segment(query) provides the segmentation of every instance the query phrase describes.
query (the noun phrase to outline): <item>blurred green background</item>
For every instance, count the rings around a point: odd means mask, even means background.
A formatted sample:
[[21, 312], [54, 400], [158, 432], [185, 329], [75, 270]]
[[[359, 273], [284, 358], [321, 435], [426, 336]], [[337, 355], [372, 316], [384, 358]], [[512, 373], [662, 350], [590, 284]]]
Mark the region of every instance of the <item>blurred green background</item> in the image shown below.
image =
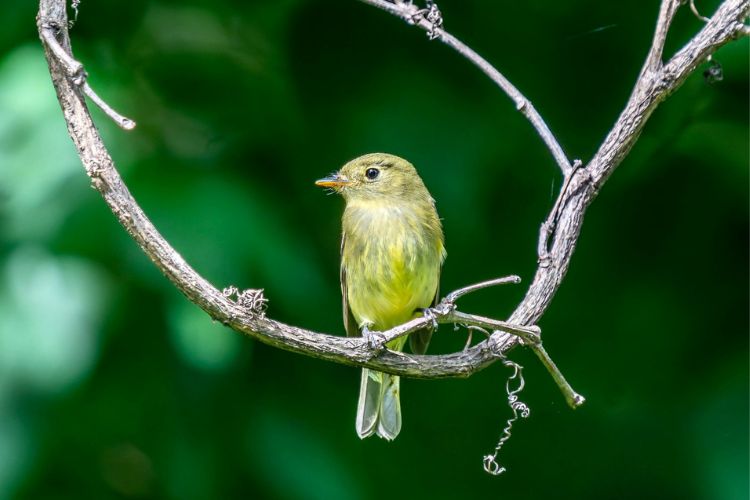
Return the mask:
[[[524, 365], [531, 418], [518, 423], [499, 460], [509, 471], [496, 479], [482, 472], [481, 457], [492, 449], [510, 412], [503, 397], [507, 369], [498, 364], [466, 380], [403, 381], [404, 430], [395, 442], [360, 441], [353, 430], [359, 371], [276, 350], [227, 330], [185, 300], [143, 255], [89, 185], [66, 131], [36, 34], [34, 1], [12, 0], [4, 6], [0, 28], [0, 498], [273, 498], [364, 499], [387, 498], [606, 498], [745, 499], [748, 491], [748, 40], [725, 47], [717, 55], [725, 80], [709, 85], [698, 71], [654, 114], [639, 142], [591, 206], [569, 274], [541, 323], [548, 350], [588, 404], [573, 413], [533, 354], [516, 348], [511, 357]], [[314, 187], [313, 181], [364, 152], [388, 151], [412, 160], [437, 200], [447, 239], [448, 257], [441, 282], [444, 290], [515, 272], [526, 284], [480, 292], [463, 300], [463, 310], [504, 318], [520, 300], [533, 273], [538, 229], [561, 182], [554, 162], [530, 126], [491, 82], [452, 51], [393, 17], [353, 0], [217, 0], [98, 2], [83, 0], [72, 36], [75, 54], [86, 65], [92, 86], [114, 107], [139, 123], [130, 134], [119, 130], [96, 109], [92, 112], [129, 187], [153, 222], [194, 267], [216, 285], [265, 288], [271, 318], [320, 331], [342, 333], [338, 276], [339, 217], [344, 203]], [[616, 4], [591, 0], [560, 2], [441, 1], [446, 27], [500, 68], [535, 104], [572, 158], [589, 159], [624, 105], [650, 42], [659, 1]], [[684, 7], [667, 43], [670, 54], [702, 26]], [[444, 327], [435, 337], [432, 352], [456, 351], [465, 338]], [[709, 14], [719, 2], [704, 1], [698, 7]]]

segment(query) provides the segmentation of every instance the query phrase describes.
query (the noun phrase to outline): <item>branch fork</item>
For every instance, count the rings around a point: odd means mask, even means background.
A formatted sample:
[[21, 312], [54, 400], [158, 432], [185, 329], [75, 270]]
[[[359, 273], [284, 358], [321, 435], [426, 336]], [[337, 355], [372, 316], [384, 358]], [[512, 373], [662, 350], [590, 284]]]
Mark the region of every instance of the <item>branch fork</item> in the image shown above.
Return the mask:
[[[548, 307], [565, 276], [580, 233], [585, 212], [602, 186], [631, 150], [654, 109], [683, 83], [688, 76], [722, 46], [748, 34], [750, 30], [745, 23], [750, 9], [749, 0], [724, 0], [698, 33], [667, 62], [663, 62], [663, 50], [669, 26], [683, 0], [662, 0], [651, 48], [625, 108], [589, 162], [583, 167], [579, 160], [571, 163], [557, 140], [530, 101], [495, 68], [473, 50], [442, 28], [442, 16], [433, 1], [421, 10], [408, 0], [361, 0], [417, 26], [455, 50], [487, 75], [514, 103], [535, 129], [562, 172], [564, 181], [552, 210], [540, 229], [537, 251], [539, 264], [525, 296], [506, 322], [459, 312], [455, 302], [466, 293], [500, 283], [496, 280], [467, 287], [451, 293], [426, 315], [384, 332], [374, 341], [327, 335], [280, 323], [265, 317], [266, 300], [261, 290], [239, 291], [232, 286], [223, 293], [198, 274], [161, 235], [136, 202], [121, 179], [80, 94], [85, 94], [123, 129], [132, 129], [136, 124], [112, 110], [87, 84], [83, 65], [74, 59], [70, 48], [65, 0], [41, 0], [37, 24], [52, 78], [69, 132], [88, 175], [118, 220], [146, 254], [186, 297], [213, 317], [234, 329], [273, 346], [325, 360], [416, 378], [466, 377], [491, 365], [515, 345], [521, 343], [531, 348], [549, 371], [572, 408], [582, 404], [584, 399], [571, 388], [545, 350], [536, 324]], [[426, 356], [392, 352], [377, 346], [434, 323], [462, 324], [470, 330], [492, 332], [488, 339], [457, 353]], [[485, 466], [493, 469], [494, 454]]]
[[457, 308], [456, 301], [461, 297], [469, 293], [489, 287], [505, 284], [516, 284], [521, 282], [520, 277], [513, 275], [474, 284], [448, 293], [435, 307], [424, 309], [422, 317], [417, 318], [398, 326], [382, 332], [365, 329], [362, 334], [367, 340], [367, 344], [374, 353], [382, 351], [386, 343], [424, 328], [431, 328], [436, 329], [439, 324], [450, 324], [468, 326], [474, 326], [491, 330], [499, 330], [518, 337], [523, 340], [525, 344], [532, 345], [541, 344], [540, 329], [536, 326], [517, 325], [502, 321], [461, 312]]
[[[120, 127], [125, 130], [132, 130], [136, 125], [135, 121], [118, 113], [99, 96], [87, 82], [88, 75], [83, 64], [73, 58], [65, 48], [58, 42], [58, 37], [62, 31], [61, 25], [57, 22], [44, 19], [40, 14], [38, 21], [40, 36], [45, 45], [55, 56], [58, 63], [62, 65], [70, 81], [86, 95], [111, 119]], [[78, 12], [76, 7], [76, 18]]]
[[[470, 330], [480, 330], [490, 336], [489, 331], [503, 332], [517, 338], [521, 344], [529, 347], [539, 358], [558, 386], [570, 407], [574, 409], [585, 403], [585, 398], [574, 391], [543, 347], [540, 328], [536, 325], [523, 325], [461, 312], [457, 308], [456, 301], [466, 294], [497, 285], [521, 283], [520, 277], [512, 275], [467, 286], [449, 293], [436, 306], [424, 310], [423, 316], [388, 330], [380, 332], [363, 328], [363, 338], [362, 345], [370, 359], [375, 358], [386, 350], [386, 343], [424, 328], [436, 329], [439, 324], [451, 324], [463, 326]], [[506, 358], [501, 345], [492, 341], [490, 337], [485, 347], [495, 358]]]

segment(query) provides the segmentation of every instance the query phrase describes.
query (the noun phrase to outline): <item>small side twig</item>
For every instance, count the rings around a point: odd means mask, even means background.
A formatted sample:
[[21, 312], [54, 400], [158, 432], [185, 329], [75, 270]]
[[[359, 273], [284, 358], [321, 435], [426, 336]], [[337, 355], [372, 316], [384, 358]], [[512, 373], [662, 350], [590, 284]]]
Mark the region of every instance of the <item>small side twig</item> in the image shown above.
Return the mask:
[[503, 277], [490, 280], [467, 286], [449, 293], [443, 300], [445, 302], [454, 303], [461, 297], [467, 294], [486, 288], [499, 285], [508, 284], [518, 284], [521, 282], [521, 278], [516, 275], [511, 275], [509, 276]]
[[704, 22], [708, 22], [711, 20], [710, 19], [700, 14], [695, 5], [695, 1], [694, 0], [690, 0], [689, 4], [692, 12], [698, 19]]
[[562, 392], [569, 407], [575, 409], [585, 403], [585, 397], [576, 392], [570, 385], [546, 351], [541, 343], [532, 347], [532, 349], [550, 374], [558, 387]]
[[653, 39], [651, 47], [647, 56], [643, 71], [647, 71], [653, 73], [659, 71], [663, 65], [663, 52], [668, 32], [675, 15], [683, 0], [662, 0]]
[[112, 108], [102, 99], [95, 92], [90, 86], [87, 81], [82, 84], [82, 91], [111, 119], [120, 127], [125, 130], [132, 130], [136, 125], [135, 121], [120, 114]]
[[428, 309], [422, 317], [416, 318], [406, 323], [382, 332], [368, 332], [377, 336], [377, 343], [372, 346], [373, 351], [379, 352], [384, 344], [424, 328], [432, 327], [436, 324], [457, 324], [477, 326], [483, 328], [502, 331], [519, 338], [529, 345], [541, 343], [540, 330], [537, 326], [518, 325], [503, 321], [458, 311], [455, 303], [457, 299], [469, 293], [492, 286], [510, 283], [520, 283], [520, 278], [516, 276], [508, 276], [467, 286], [447, 294], [435, 307]]
[[71, 57], [68, 53], [59, 43], [56, 37], [57, 29], [51, 25], [47, 24], [42, 26], [40, 31], [42, 40], [55, 56], [57, 60], [64, 68], [67, 74], [76, 85], [82, 84], [86, 77], [83, 65]]
[[[39, 0], [38, 26], [50, 72], [70, 135], [93, 186], [100, 194], [120, 223], [144, 252], [186, 297], [213, 317], [236, 330], [272, 346], [324, 360], [377, 370], [397, 375], [422, 378], [468, 377], [501, 359], [500, 355], [524, 339], [518, 335], [495, 332], [490, 339], [457, 353], [434, 355], [418, 355], [385, 351], [373, 359], [368, 351], [365, 340], [325, 334], [281, 323], [247, 308], [228, 298], [192, 268], [157, 230], [127, 189], [90, 115], [80, 88], [85, 78], [82, 65], [69, 56], [68, 23], [64, 0]], [[692, 74], [698, 66], [719, 48], [750, 32], [746, 24], [750, 6], [747, 0], [723, 0], [705, 26], [656, 73], [641, 74], [624, 109], [587, 166], [576, 171], [558, 206], [554, 233], [549, 252], [550, 264], [545, 267], [539, 266], [525, 296], [508, 320], [505, 326], [534, 325], [545, 312], [566, 274], [581, 228], [585, 212], [601, 187], [628, 154], [654, 110]], [[482, 59], [440, 28], [440, 39], [470, 59], [508, 93], [501, 75]], [[553, 136], [540, 133], [565, 173], [572, 168]], [[403, 18], [405, 1], [361, 0]], [[537, 129], [544, 131], [532, 117], [539, 115], [519, 93], [512, 98]], [[417, 329], [426, 326], [432, 321], [419, 317]], [[419, 19], [420, 29], [430, 29], [429, 20]], [[532, 346], [539, 329], [529, 331]], [[537, 349], [537, 355], [548, 358], [544, 349]], [[548, 369], [557, 368], [547, 363]]]
[[[534, 352], [546, 368], [561, 391], [568, 405], [574, 409], [583, 404], [586, 400], [572, 388], [542, 345], [541, 330], [537, 325], [521, 325], [458, 311], [456, 304], [457, 299], [469, 293], [496, 285], [520, 282], [520, 277], [513, 275], [470, 285], [449, 293], [433, 308], [426, 310], [423, 316], [383, 332], [367, 331], [365, 336], [367, 340], [364, 344], [374, 358], [381, 353], [388, 342], [423, 328], [430, 327], [434, 328], [439, 324], [458, 324], [474, 330], [487, 330], [504, 332], [519, 339]], [[504, 358], [501, 348], [490, 339], [489, 344], [490, 348], [497, 348], [498, 356]]]
[[131, 130], [136, 127], [136, 122], [118, 113], [101, 98], [91, 87], [87, 81], [87, 73], [85, 72], [83, 64], [73, 58], [59, 43], [56, 36], [56, 27], [49, 25], [45, 25], [40, 28], [41, 38], [63, 67], [74, 85], [75, 85], [86, 95], [111, 119], [120, 127], [125, 130]]

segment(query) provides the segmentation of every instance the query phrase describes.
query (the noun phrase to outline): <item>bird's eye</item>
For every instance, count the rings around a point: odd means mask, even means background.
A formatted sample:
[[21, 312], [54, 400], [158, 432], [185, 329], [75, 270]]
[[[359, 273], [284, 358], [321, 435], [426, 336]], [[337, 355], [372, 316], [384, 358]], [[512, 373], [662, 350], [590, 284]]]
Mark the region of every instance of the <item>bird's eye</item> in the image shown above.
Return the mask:
[[366, 178], [369, 180], [373, 180], [377, 178], [380, 172], [377, 168], [368, 168], [365, 173]]

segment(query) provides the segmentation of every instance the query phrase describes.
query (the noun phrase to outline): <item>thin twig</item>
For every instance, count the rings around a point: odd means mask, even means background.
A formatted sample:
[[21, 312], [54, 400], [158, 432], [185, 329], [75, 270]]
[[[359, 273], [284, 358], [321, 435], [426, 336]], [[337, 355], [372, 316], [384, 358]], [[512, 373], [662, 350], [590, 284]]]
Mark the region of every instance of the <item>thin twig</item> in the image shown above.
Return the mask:
[[[652, 112], [665, 98], [677, 89], [694, 70], [719, 48], [743, 35], [743, 24], [750, 11], [750, 3], [746, 0], [725, 0], [718, 8], [712, 19], [655, 74], [647, 74], [642, 71], [634, 86], [626, 106], [587, 167], [590, 173], [595, 191], [605, 182], [631, 149]], [[663, 47], [664, 40], [655, 36], [654, 45]], [[657, 50], [653, 45], [648, 54], [654, 54]], [[661, 17], [658, 26], [664, 24]]]
[[537, 326], [516, 325], [503, 321], [476, 315], [461, 312], [457, 310], [456, 301], [466, 294], [493, 286], [504, 284], [516, 284], [521, 282], [520, 277], [512, 275], [467, 286], [449, 293], [433, 308], [427, 309], [424, 315], [385, 331], [368, 331], [368, 335], [374, 335], [375, 339], [370, 339], [370, 346], [374, 353], [380, 351], [384, 345], [396, 339], [428, 327], [435, 327], [439, 324], [458, 324], [502, 331], [519, 338], [529, 345], [536, 345], [541, 343], [540, 330]]
[[441, 303], [433, 309], [430, 309], [431, 313], [414, 319], [385, 331], [368, 331], [368, 333], [377, 336], [376, 342], [371, 340], [367, 347], [372, 350], [373, 357], [380, 352], [384, 345], [398, 338], [405, 336], [422, 329], [432, 327], [436, 324], [456, 324], [476, 326], [492, 330], [502, 331], [519, 338], [527, 345], [536, 345], [540, 343], [540, 329], [535, 326], [516, 325], [503, 321], [476, 315], [461, 312], [455, 309], [451, 303], [444, 307], [447, 303]]
[[385, 0], [359, 0], [365, 3], [374, 6], [392, 14], [411, 24], [418, 26], [429, 34], [431, 39], [438, 39], [458, 52], [482, 71], [512, 99], [518, 109], [530, 122], [544, 142], [564, 174], [572, 170], [571, 164], [559, 143], [531, 102], [503, 75], [487, 61], [476, 52], [458, 39], [427, 18], [424, 14], [425, 9], [420, 9], [411, 2], [404, 2], [392, 3]]
[[[560, 200], [556, 204], [559, 214], [546, 259], [541, 260], [527, 293], [508, 320], [511, 324], [532, 324], [536, 323], [553, 298], [567, 272], [581, 229], [585, 212], [596, 196], [601, 187], [620, 164], [632, 148], [652, 113], [661, 102], [674, 92], [697, 67], [722, 46], [745, 34], [745, 23], [750, 7], [747, 0], [725, 0], [710, 20], [693, 38], [656, 72], [644, 71], [649, 67], [646, 63], [637, 80], [626, 106], [589, 163], [572, 174], [568, 188], [559, 194]], [[516, 337], [496, 331], [492, 338], [505, 352], [518, 342]], [[655, 35], [654, 46], [649, 50], [649, 60], [660, 60], [664, 37]], [[657, 25], [666, 27], [671, 10], [664, 9]]]
[[58, 60], [64, 67], [72, 82], [81, 89], [83, 93], [89, 97], [102, 111], [120, 127], [126, 130], [132, 130], [137, 125], [134, 121], [118, 113], [101, 98], [91, 87], [87, 81], [87, 76], [83, 64], [76, 60], [61, 46], [56, 37], [55, 29], [52, 24], [48, 23], [40, 28], [40, 35], [46, 46], [54, 53]]
[[[537, 355], [558, 386], [570, 407], [574, 409], [581, 405], [585, 402], [585, 398], [573, 390], [571, 386], [543, 347], [540, 328], [535, 325], [530, 326], [518, 325], [507, 322], [461, 312], [456, 309], [455, 301], [465, 294], [499, 284], [514, 283], [520, 282], [520, 278], [516, 276], [510, 276], [487, 281], [465, 287], [450, 293], [434, 308], [428, 309], [429, 313], [421, 317], [383, 332], [367, 331], [368, 346], [374, 356], [381, 352], [386, 344], [397, 338], [407, 335], [423, 328], [448, 323], [459, 324], [466, 327], [471, 331], [476, 330], [486, 332], [487, 330], [504, 332], [519, 339]], [[499, 357], [503, 357], [502, 348], [495, 351]]]
[[40, 31], [41, 38], [49, 49], [53, 52], [60, 64], [64, 66], [68, 76], [73, 79], [74, 83], [79, 84], [86, 79], [83, 65], [68, 54], [58, 42], [56, 36], [56, 29], [48, 23], [41, 26]]
[[[70, 135], [94, 188], [99, 192], [122, 225], [146, 254], [186, 297], [218, 321], [269, 345], [321, 359], [415, 378], [467, 377], [497, 361], [498, 355], [519, 342], [514, 334], [494, 332], [491, 339], [457, 353], [428, 356], [385, 351], [373, 357], [365, 339], [326, 335], [274, 321], [238, 300], [232, 300], [198, 274], [159, 233], [130, 194], [119, 175], [67, 68], [74, 59], [64, 50], [64, 57], [58, 53], [69, 46], [65, 0], [40, 0], [38, 28], [45, 47], [45, 54]], [[539, 266], [527, 294], [504, 326], [534, 325], [546, 310], [565, 276], [580, 230], [584, 213], [599, 189], [629, 151], [653, 110], [711, 53], [747, 31], [744, 22], [748, 12], [748, 0], [725, 0], [705, 27], [663, 67], [659, 75], [648, 82], [639, 81], [625, 109], [590, 164], [573, 172], [561, 200], [547, 266]], [[58, 30], [59, 44], [48, 43], [50, 26]], [[427, 325], [429, 318], [418, 318]]]
[[486, 288], [506, 284], [517, 284], [521, 282], [521, 277], [514, 275], [494, 279], [482, 282], [456, 290], [447, 295], [444, 300], [446, 302], [455, 303], [460, 298], [467, 294]]
[[119, 126], [125, 130], [132, 130], [136, 125], [135, 121], [121, 115], [113, 109], [102, 99], [95, 92], [90, 86], [88, 82], [84, 82], [82, 86], [83, 92], [109, 117]]
[[704, 22], [708, 22], [709, 18], [706, 17], [701, 15], [697, 9], [695, 5], [695, 1], [694, 0], [690, 0], [689, 4], [692, 12], [698, 19]]
[[585, 398], [574, 390], [560, 371], [555, 364], [544, 348], [542, 344], [532, 346], [532, 349], [551, 375], [556, 384], [565, 397], [567, 404], [574, 409], [580, 406], [585, 402]]
[[662, 0], [652, 43], [651, 48], [647, 56], [643, 71], [655, 72], [661, 69], [663, 64], [662, 60], [664, 47], [669, 29], [672, 21], [681, 4], [681, 0]]
[[456, 310], [446, 315], [445, 320], [440, 322], [477, 326], [488, 329], [502, 331], [519, 338], [524, 341], [525, 345], [533, 346], [541, 343], [540, 330], [536, 325], [529, 326], [517, 325], [507, 322], [461, 312]]

